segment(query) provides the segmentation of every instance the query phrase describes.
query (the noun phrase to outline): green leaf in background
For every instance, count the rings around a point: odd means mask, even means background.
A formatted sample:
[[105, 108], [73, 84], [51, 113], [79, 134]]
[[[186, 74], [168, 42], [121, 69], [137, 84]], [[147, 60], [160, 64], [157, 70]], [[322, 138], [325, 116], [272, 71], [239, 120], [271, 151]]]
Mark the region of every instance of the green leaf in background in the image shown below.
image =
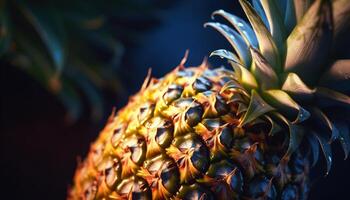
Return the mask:
[[123, 96], [125, 90], [119, 80], [118, 73], [125, 50], [125, 43], [136, 45], [142, 32], [153, 27], [158, 21], [156, 15], [158, 10], [171, 3], [167, 0], [159, 4], [152, 2], [121, 0], [91, 1], [78, 0], [74, 1], [65, 0], [59, 1], [50, 0], [44, 1], [24, 0], [0, 1], [0, 57], [1, 61], [24, 71], [50, 93], [58, 98], [67, 111], [67, 118], [72, 122], [78, 119], [84, 111], [83, 99], [87, 99], [91, 119], [100, 120], [104, 116], [105, 104], [104, 93]]
[[23, 14], [26, 18], [33, 26], [37, 32], [40, 36], [48, 50], [49, 54], [50, 54], [55, 66], [57, 71], [61, 72], [63, 68], [65, 61], [65, 32], [62, 20], [57, 12], [53, 8], [49, 7], [32, 6], [22, 2], [23, 1], [18, 1], [20, 2], [19, 7]]
[[70, 122], [78, 119], [82, 113], [82, 106], [80, 102], [81, 100], [79, 95], [75, 89], [66, 81], [63, 81], [62, 89], [57, 95], [60, 101], [61, 101], [68, 112], [68, 113], [66, 116], [66, 121]]

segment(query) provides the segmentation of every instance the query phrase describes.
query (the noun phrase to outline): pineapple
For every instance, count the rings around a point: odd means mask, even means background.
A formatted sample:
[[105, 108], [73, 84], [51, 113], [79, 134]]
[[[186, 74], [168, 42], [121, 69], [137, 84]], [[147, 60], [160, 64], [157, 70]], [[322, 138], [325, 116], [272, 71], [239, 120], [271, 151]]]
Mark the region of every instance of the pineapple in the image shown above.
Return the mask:
[[68, 199], [286, 199], [307, 199], [310, 188], [309, 172], [319, 159], [319, 151], [323, 152], [326, 162], [326, 174], [330, 170], [332, 162], [331, 144], [339, 141], [347, 158], [350, 148], [349, 125], [350, 104], [349, 87], [350, 60], [336, 60], [335, 47], [344, 29], [349, 24], [350, 6], [349, 0], [282, 1], [284, 2], [267, 0], [253, 1], [253, 7], [247, 0], [239, 0], [250, 24], [234, 15], [221, 10], [215, 11], [213, 17], [220, 16], [227, 20], [232, 26], [212, 22], [204, 24], [219, 31], [233, 46], [234, 52], [222, 49], [210, 53], [226, 59], [233, 69], [223, 68], [210, 68], [206, 60], [200, 66], [185, 68], [187, 53], [178, 67], [161, 79], [152, 78], [149, 73], [140, 91], [130, 98], [129, 104], [117, 113], [113, 111], [105, 127], [101, 132], [96, 142], [92, 144], [86, 160], [81, 163], [76, 172], [73, 186], [70, 191]]

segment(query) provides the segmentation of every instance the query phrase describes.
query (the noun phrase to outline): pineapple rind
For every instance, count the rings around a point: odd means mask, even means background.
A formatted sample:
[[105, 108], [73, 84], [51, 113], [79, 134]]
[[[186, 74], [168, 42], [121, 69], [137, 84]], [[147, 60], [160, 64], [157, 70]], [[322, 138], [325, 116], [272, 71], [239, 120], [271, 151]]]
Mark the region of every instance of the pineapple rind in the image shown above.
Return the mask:
[[[158, 80], [147, 78], [146, 83], [139, 93], [131, 97], [129, 103], [116, 114], [112, 113], [106, 125], [91, 148], [86, 160], [82, 162], [74, 177], [74, 185], [71, 189], [69, 199], [221, 199], [261, 198], [265, 197], [274, 199], [287, 192], [284, 188], [297, 188], [296, 194], [300, 196], [306, 196], [304, 188], [308, 175], [308, 158], [306, 153], [300, 162], [303, 170], [293, 172], [290, 166], [279, 163], [288, 145], [274, 144], [268, 144], [269, 122], [262, 114], [254, 119], [241, 124], [246, 110], [238, 111], [240, 105], [248, 108], [250, 94], [241, 86], [234, 87], [228, 86], [229, 82], [237, 81], [233, 71], [222, 68], [210, 69], [205, 61], [200, 67], [185, 68], [183, 63], [163, 78]], [[282, 130], [278, 134], [287, 139], [288, 132]], [[269, 159], [272, 154], [276, 160]]]

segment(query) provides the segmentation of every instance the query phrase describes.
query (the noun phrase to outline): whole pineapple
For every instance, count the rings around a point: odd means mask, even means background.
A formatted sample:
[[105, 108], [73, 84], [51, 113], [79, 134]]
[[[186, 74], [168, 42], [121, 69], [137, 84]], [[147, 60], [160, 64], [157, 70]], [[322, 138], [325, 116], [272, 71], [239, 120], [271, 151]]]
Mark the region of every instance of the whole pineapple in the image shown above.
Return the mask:
[[240, 18], [221, 10], [213, 12], [213, 16], [221, 16], [230, 22], [235, 29], [219, 23], [209, 23], [205, 25], [215, 28], [225, 36], [234, 48], [235, 53], [225, 50], [217, 50], [212, 53], [228, 60], [234, 70], [222, 68], [209, 69], [206, 60], [198, 67], [184, 68], [187, 54], [178, 67], [161, 79], [147, 77], [142, 88], [118, 114], [112, 113], [106, 126], [92, 146], [87, 159], [79, 166], [68, 199], [286, 199], [306, 199], [310, 188], [309, 170], [319, 159], [320, 146], [326, 160], [328, 173], [332, 163], [330, 143], [339, 141], [347, 158], [350, 148], [349, 125], [350, 113], [349, 80], [350, 60], [335, 60], [336, 51], [334, 47], [338, 44], [340, 36], [350, 20], [350, 4], [349, 0], [282, 1], [260, 0], [253, 1], [253, 6], [245, 0], [240, 0], [251, 26]]

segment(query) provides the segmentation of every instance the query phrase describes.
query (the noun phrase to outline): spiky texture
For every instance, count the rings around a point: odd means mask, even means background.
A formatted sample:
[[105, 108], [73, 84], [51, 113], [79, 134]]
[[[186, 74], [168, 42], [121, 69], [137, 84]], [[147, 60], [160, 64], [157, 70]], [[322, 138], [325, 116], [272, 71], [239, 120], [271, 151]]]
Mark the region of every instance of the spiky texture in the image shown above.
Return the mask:
[[[207, 23], [225, 36], [235, 49], [236, 54], [227, 50], [218, 50], [211, 53], [228, 59], [234, 70], [222, 68], [210, 69], [205, 61], [200, 67], [184, 68], [187, 55], [179, 66], [163, 78], [158, 80], [147, 77], [140, 92], [131, 98], [127, 106], [117, 113], [112, 114], [105, 128], [91, 147], [88, 157], [77, 170], [70, 194], [70, 199], [306, 199], [309, 189], [309, 170], [319, 159], [320, 146], [326, 158], [328, 174], [332, 163], [330, 144], [339, 139], [347, 158], [349, 151], [350, 140], [348, 130], [350, 101], [348, 80], [349, 60], [338, 61], [331, 65], [332, 61], [324, 51], [334, 52], [328, 42], [337, 41], [337, 37], [332, 35], [333, 27], [338, 27], [336, 32], [342, 32], [341, 27], [345, 27], [346, 23], [338, 18], [340, 10], [332, 12], [332, 5], [330, 1], [319, 0], [309, 5], [290, 4], [283, 6], [277, 5], [275, 1], [253, 1], [255, 9], [245, 0], [239, 0], [252, 26], [236, 16], [220, 10], [213, 13], [227, 19], [238, 32], [228, 26], [218, 23]], [[346, 1], [338, 0], [333, 2], [333, 7], [341, 8], [342, 15], [347, 16], [349, 7]], [[285, 17], [281, 17], [280, 13], [287, 13]]]
[[296, 156], [292, 158], [292, 163], [299, 163], [291, 166], [279, 162], [288, 145], [286, 138], [276, 136], [268, 139], [269, 128], [266, 119], [257, 120], [247, 123], [243, 126], [239, 125], [249, 104], [249, 96], [243, 88], [232, 88], [232, 82], [236, 82], [234, 72], [221, 68], [212, 70], [207, 68], [207, 64], [203, 63], [200, 67], [186, 68], [182, 64], [162, 79], [146, 79], [143, 89], [136, 95], [131, 98], [129, 104], [116, 115], [112, 114], [106, 126], [95, 143], [91, 147], [87, 160], [82, 163], [75, 177], [75, 185], [71, 192], [71, 199], [109, 199], [138, 199], [142, 197], [146, 199], [183, 199], [198, 198], [211, 199], [218, 195], [224, 199], [229, 199], [241, 197], [260, 197], [264, 196], [273, 199], [281, 195], [287, 195], [292, 192], [299, 196], [305, 196], [308, 181], [307, 177], [309, 165], [305, 157]]

